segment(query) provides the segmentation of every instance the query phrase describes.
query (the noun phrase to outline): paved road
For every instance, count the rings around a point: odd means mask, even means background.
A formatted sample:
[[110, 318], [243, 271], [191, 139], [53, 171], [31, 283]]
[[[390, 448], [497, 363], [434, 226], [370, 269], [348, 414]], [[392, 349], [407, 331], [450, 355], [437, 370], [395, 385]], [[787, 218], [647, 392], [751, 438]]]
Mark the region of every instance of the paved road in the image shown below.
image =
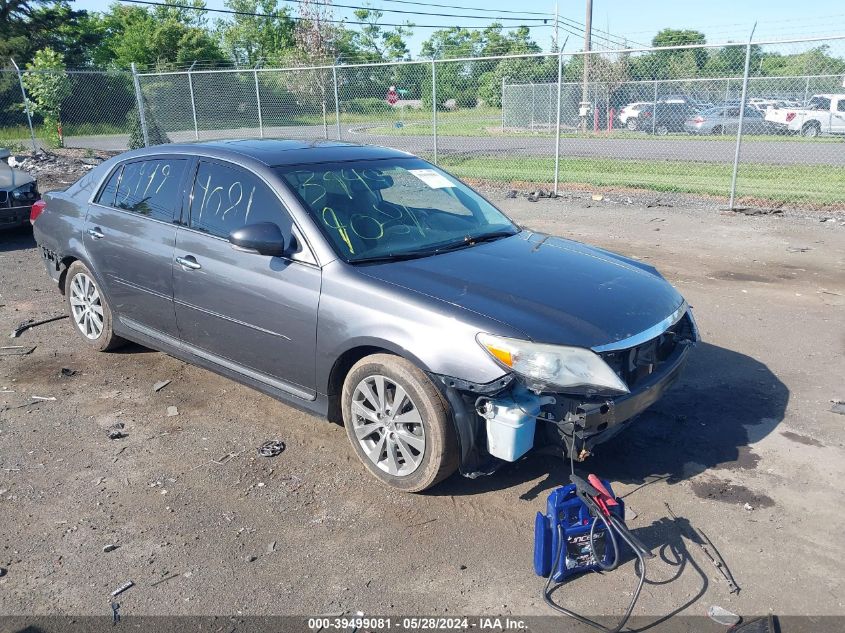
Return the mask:
[[[735, 142], [730, 138], [722, 140], [687, 138], [632, 138], [621, 136], [613, 138], [562, 138], [560, 144], [562, 157], [610, 158], [638, 160], [661, 160], [697, 161], [729, 164], [733, 161]], [[785, 141], [746, 141], [742, 148], [743, 163], [780, 164], [784, 165], [801, 164], [834, 165], [845, 166], [845, 142], [783, 140]], [[491, 136], [486, 137], [466, 136], [440, 136], [437, 141], [439, 153], [450, 154], [493, 156], [508, 155], [547, 157], [554, 157], [554, 139], [549, 137]], [[414, 153], [433, 152], [434, 143], [431, 135], [400, 136], [371, 132], [376, 126], [359, 125], [351, 129], [342, 129], [342, 136], [345, 140], [389, 146]], [[326, 128], [322, 126], [293, 126], [265, 128], [264, 137], [318, 139], [326, 137], [336, 138], [336, 127], [331, 125]], [[68, 137], [69, 146], [88, 147], [101, 150], [124, 150], [128, 144], [128, 135]], [[200, 139], [208, 139], [259, 137], [258, 127], [200, 132]], [[194, 131], [170, 132], [169, 137], [175, 141], [195, 141]]]

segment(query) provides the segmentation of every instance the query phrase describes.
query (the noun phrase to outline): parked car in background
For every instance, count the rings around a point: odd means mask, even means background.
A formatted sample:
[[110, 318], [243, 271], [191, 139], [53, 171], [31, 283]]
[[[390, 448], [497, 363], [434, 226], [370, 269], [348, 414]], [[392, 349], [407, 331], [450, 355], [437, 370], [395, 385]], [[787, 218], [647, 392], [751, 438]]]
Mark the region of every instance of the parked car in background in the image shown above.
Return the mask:
[[823, 134], [838, 135], [845, 135], [845, 94], [819, 94], [813, 96], [803, 108], [786, 107], [776, 107], [770, 108], [766, 111], [765, 118], [776, 130], [782, 133], [799, 133], [803, 136], [812, 138]]
[[636, 130], [636, 119], [642, 108], [653, 105], [653, 102], [646, 102], [642, 101], [640, 102], [633, 102], [626, 105], [619, 111], [618, 117], [617, 117], [622, 127], [627, 127], [628, 122], [630, 119], [634, 119], [633, 127], [629, 129]]
[[491, 472], [503, 461], [514, 461], [536, 446], [549, 445], [578, 458], [630, 425], [625, 423], [656, 401], [678, 378], [698, 334], [688, 303], [651, 265], [579, 243], [521, 228], [465, 183], [419, 158], [393, 149], [333, 142], [267, 140], [153, 146], [117, 156], [98, 166], [65, 191], [46, 194], [32, 209], [33, 232], [48, 272], [66, 298], [67, 309], [80, 339], [93, 350], [108, 351], [129, 339], [205, 367], [345, 426], [352, 449], [371, 474], [387, 485], [409, 492], [422, 491], [459, 469], [468, 476]]
[[641, 131], [663, 136], [671, 132], [685, 132], [685, 121], [697, 110], [684, 103], [668, 103], [660, 102], [655, 105], [653, 104], [643, 107], [636, 118], [629, 119], [626, 127], [630, 130]]
[[0, 230], [19, 227], [27, 224], [30, 218], [32, 204], [40, 198], [36, 179], [28, 173], [10, 166], [6, 161], [10, 158], [10, 153], [4, 149], [0, 149]]
[[[684, 122], [684, 129], [691, 134], [734, 134], [738, 131], [740, 118], [740, 107], [715, 107], [692, 115]], [[761, 112], [751, 107], [746, 107], [743, 118], [743, 133], [750, 134], [764, 134], [770, 131], [770, 126]]]

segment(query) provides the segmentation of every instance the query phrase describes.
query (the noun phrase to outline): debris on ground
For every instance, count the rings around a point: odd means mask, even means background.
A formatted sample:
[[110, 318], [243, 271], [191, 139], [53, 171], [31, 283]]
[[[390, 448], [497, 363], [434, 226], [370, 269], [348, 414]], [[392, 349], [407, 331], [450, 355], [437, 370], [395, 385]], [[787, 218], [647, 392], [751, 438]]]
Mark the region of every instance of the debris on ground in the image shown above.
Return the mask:
[[592, 193], [591, 198], [593, 201], [600, 201], [604, 200], [604, 196], [601, 194], [593, 194]]
[[110, 426], [107, 430], [108, 439], [113, 440], [122, 439], [129, 436], [123, 430], [125, 426], [123, 422], [118, 422]]
[[648, 208], [661, 207], [671, 207], [674, 206], [670, 203], [664, 202], [658, 197], [645, 205], [647, 209]]
[[29, 319], [21, 323], [13, 329], [10, 335], [10, 338], [17, 338], [24, 332], [29, 329], [42, 325], [67, 318], [69, 316], [65, 314], [40, 320]]
[[802, 253], [811, 250], [810, 247], [787, 247], [787, 252], [796, 253]]
[[630, 506], [626, 504], [625, 507], [625, 515], [624, 517], [625, 521], [630, 521], [636, 519], [638, 515]]
[[[732, 574], [725, 561], [718, 550], [708, 536], [701, 530], [693, 526], [687, 522], [688, 531], [680, 527], [682, 534], [692, 541], [697, 544], [725, 580], [731, 594], [740, 592], [740, 588], [735, 581]], [[663, 502], [669, 515], [673, 521], [678, 522], [679, 518], [672, 510], [668, 502]]]
[[154, 392], [158, 392], [171, 383], [171, 380], [167, 379], [162, 381], [156, 382], [153, 386], [153, 390]]
[[209, 460], [213, 463], [219, 465], [223, 465], [231, 459], [239, 455], [241, 453], [229, 452], [217, 460]]
[[110, 606], [113, 612], [113, 626], [120, 622], [120, 616], [119, 612], [120, 604], [116, 602], [110, 602]]
[[7, 571], [5, 568], [1, 567], [0, 568], [0, 577], [2, 577], [6, 575]]
[[134, 582], [130, 580], [126, 582], [111, 592], [110, 596], [114, 597], [120, 594], [134, 586]]
[[167, 407], [166, 413], [167, 417], [173, 417], [178, 415], [178, 408], [172, 405]]
[[245, 560], [248, 562], [254, 562], [256, 559], [257, 561], [257, 556], [252, 554], [247, 556], [246, 555]]
[[257, 450], [259, 455], [266, 457], [274, 457], [282, 453], [285, 449], [285, 443], [280, 440], [269, 440], [261, 445]]
[[69, 368], [61, 368], [60, 372], [60, 376], [63, 377], [71, 377], [79, 374], [80, 372], [77, 370]]
[[150, 584], [149, 586], [152, 587], [177, 577], [181, 575], [177, 573], [176, 573], [169, 575], [157, 581]]
[[834, 401], [830, 411], [840, 414], [845, 415], [845, 402], [841, 401]]
[[0, 355], [27, 355], [33, 352], [36, 348], [36, 346], [4, 346], [0, 348]]
[[511, 189], [506, 193], [505, 197], [508, 199], [515, 199], [517, 196], [517, 192], [515, 189]]
[[741, 617], [717, 605], [713, 605], [708, 608], [707, 613], [708, 617], [719, 624], [726, 626], [733, 626], [741, 621]]
[[31, 398], [36, 401], [57, 401], [57, 398], [53, 396], [44, 396], [32, 395]]
[[748, 216], [773, 215], [782, 215], [784, 210], [777, 208], [771, 208], [767, 209], [759, 208], [734, 208], [732, 211]]
[[749, 512], [753, 511], [755, 509], [750, 504], [746, 502], [744, 505], [744, 509]]
[[108, 544], [102, 548], [104, 553], [108, 553], [114, 551], [119, 548], [119, 545], [115, 544]]

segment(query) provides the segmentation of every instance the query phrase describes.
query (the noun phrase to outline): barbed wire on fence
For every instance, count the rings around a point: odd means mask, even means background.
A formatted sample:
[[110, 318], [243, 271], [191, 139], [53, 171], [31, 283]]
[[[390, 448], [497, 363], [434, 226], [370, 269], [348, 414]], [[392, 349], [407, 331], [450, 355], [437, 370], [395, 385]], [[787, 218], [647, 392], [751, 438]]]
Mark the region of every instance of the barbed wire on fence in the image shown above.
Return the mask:
[[[119, 151], [146, 143], [199, 141], [235, 137], [329, 139], [388, 145], [423, 156], [465, 178], [510, 185], [517, 183], [549, 184], [553, 188], [618, 188], [687, 193], [761, 204], [845, 208], [845, 159], [840, 144], [845, 132], [845, 36], [756, 42], [563, 53], [536, 53], [353, 64], [333, 62], [307, 66], [206, 69], [195, 63], [180, 69], [143, 69], [137, 72], [68, 71], [72, 90], [61, 106], [67, 144]], [[0, 140], [24, 145], [28, 133], [15, 70], [0, 69]], [[33, 134], [44, 143], [36, 116]], [[742, 146], [742, 156], [734, 168], [734, 157]]]

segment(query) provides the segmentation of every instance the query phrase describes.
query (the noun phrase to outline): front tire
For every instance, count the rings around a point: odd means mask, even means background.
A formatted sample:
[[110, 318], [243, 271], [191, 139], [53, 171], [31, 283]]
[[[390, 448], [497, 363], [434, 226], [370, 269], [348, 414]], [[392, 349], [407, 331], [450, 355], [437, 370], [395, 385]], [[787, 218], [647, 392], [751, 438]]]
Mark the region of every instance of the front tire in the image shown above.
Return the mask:
[[626, 128], [630, 131], [637, 131], [638, 127], [638, 121], [636, 117], [629, 117], [625, 124]]
[[447, 405], [437, 388], [422, 371], [406, 359], [388, 354], [376, 354], [363, 359], [352, 367], [344, 382], [342, 393], [342, 409], [347, 434], [355, 452], [367, 469], [382, 483], [405, 492], [421, 492], [451, 475], [458, 467], [458, 443]]
[[89, 269], [79, 261], [74, 261], [66, 272], [65, 293], [67, 309], [76, 331], [92, 349], [103, 352], [112, 350], [124, 344], [125, 340], [115, 334], [112, 328], [112, 313], [103, 293]]

